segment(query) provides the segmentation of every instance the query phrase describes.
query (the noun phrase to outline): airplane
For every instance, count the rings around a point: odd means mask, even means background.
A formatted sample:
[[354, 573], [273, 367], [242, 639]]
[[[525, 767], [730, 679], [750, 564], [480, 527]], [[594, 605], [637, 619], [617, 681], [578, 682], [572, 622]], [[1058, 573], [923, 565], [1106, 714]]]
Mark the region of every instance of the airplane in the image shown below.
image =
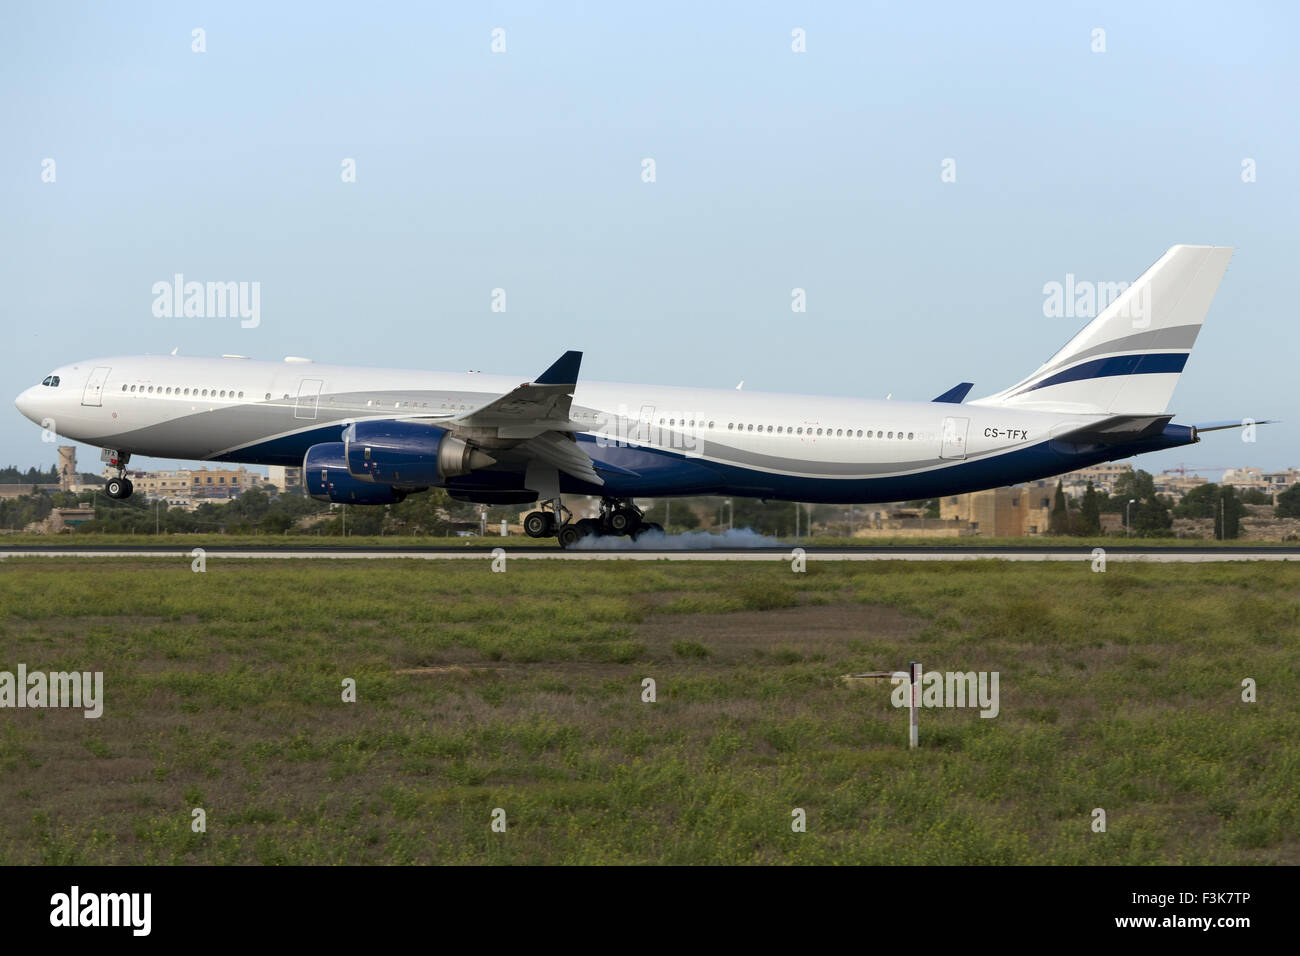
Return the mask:
[[[718, 495], [843, 504], [934, 498], [1046, 478], [1091, 465], [1195, 443], [1204, 432], [1247, 425], [1249, 421], [1177, 425], [1167, 407], [1233, 251], [1230, 247], [1175, 245], [1049, 359], [1021, 381], [981, 399], [965, 401], [973, 385], [965, 381], [926, 403], [579, 381], [582, 352], [569, 350], [531, 381], [479, 373], [443, 373], [327, 365], [292, 356], [270, 363], [232, 354], [213, 359], [167, 355], [92, 359], [58, 368], [15, 399], [21, 414], [61, 436], [100, 447], [117, 474], [105, 486], [109, 497], [122, 500], [133, 492], [125, 469], [132, 455], [302, 468], [307, 493], [324, 502], [383, 506], [436, 486], [463, 502], [539, 505], [524, 520], [525, 533], [536, 538], [555, 536], [565, 548], [590, 535], [638, 535], [659, 527], [646, 522], [635, 498]], [[565, 494], [600, 497], [599, 517], [575, 520], [562, 501]]]

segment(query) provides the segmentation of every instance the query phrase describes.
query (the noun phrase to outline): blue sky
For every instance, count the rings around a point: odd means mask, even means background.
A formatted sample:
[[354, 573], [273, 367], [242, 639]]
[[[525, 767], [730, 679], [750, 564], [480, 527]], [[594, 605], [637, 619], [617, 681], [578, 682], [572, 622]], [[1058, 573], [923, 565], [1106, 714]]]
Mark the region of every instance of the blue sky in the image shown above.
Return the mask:
[[[815, 4], [332, 4], [9, 4], [0, 23], [1, 318], [10, 343], [0, 362], [10, 398], [60, 363], [122, 353], [301, 355], [342, 363], [534, 375], [568, 347], [585, 350], [583, 375], [596, 379], [863, 396], [926, 399], [965, 379], [986, 395], [1029, 373], [1084, 323], [1043, 316], [1045, 282], [1131, 280], [1177, 241], [1238, 247], [1172, 405], [1184, 423], [1251, 416], [1289, 419], [1259, 431], [1255, 446], [1223, 432], [1194, 447], [1140, 458], [1141, 466], [1300, 465], [1300, 420], [1292, 412], [1300, 340], [1294, 290], [1299, 239], [1300, 78], [1291, 46], [1300, 18], [1290, 5], [1218, 4]], [[180, 272], [189, 279], [261, 282], [261, 325], [243, 330], [236, 319], [156, 319], [151, 286]], [[0, 418], [1, 463], [52, 465], [39, 431], [9, 405]], [[507, 313], [490, 312], [492, 289], [506, 289]], [[807, 53], [791, 52], [792, 29], [806, 30]], [[807, 313], [790, 310], [794, 287], [806, 289]], [[940, 182], [943, 159], [955, 159], [957, 182]], [[1257, 182], [1241, 182], [1242, 159], [1256, 161]], [[356, 159], [356, 183], [341, 182], [343, 159]], [[55, 159], [56, 182], [41, 182], [42, 159]], [[193, 28], [205, 30], [206, 53], [191, 52]], [[492, 31], [505, 30], [506, 52], [492, 53]], [[1105, 53], [1092, 52], [1094, 27], [1105, 29]], [[641, 179], [645, 157], [656, 161], [656, 182]]]

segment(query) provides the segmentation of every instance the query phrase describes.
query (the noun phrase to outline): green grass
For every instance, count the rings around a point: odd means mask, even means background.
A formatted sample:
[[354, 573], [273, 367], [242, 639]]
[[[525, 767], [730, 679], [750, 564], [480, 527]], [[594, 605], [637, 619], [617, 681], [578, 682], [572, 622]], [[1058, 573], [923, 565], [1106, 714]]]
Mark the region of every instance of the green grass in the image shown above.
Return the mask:
[[[784, 563], [513, 562], [499, 575], [484, 561], [286, 562], [224, 560], [192, 574], [188, 559], [17, 559], [0, 563], [0, 670], [103, 670], [107, 702], [99, 721], [61, 710], [0, 710], [0, 864], [37, 863], [1117, 863], [1300, 863], [1300, 573], [1286, 564], [1115, 565], [1096, 575], [1087, 564], [816, 562], [798, 576]], [[844, 686], [840, 674], [903, 667], [913, 658], [931, 670], [998, 670], [1002, 714], [982, 720], [974, 710], [924, 710], [919, 751], [906, 750], [906, 712], [890, 707], [888, 685]], [[1107, 810], [1108, 833], [1090, 831], [1092, 808]], [[207, 833], [190, 832], [192, 808], [207, 811]], [[1241, 702], [1241, 681], [1256, 680], [1258, 703]], [[792, 809], [807, 811], [807, 833], [791, 832]], [[356, 680], [357, 703], [340, 700], [345, 677]], [[506, 833], [488, 827], [496, 807], [507, 812]], [[643, 679], [654, 679], [657, 701], [643, 703]]]

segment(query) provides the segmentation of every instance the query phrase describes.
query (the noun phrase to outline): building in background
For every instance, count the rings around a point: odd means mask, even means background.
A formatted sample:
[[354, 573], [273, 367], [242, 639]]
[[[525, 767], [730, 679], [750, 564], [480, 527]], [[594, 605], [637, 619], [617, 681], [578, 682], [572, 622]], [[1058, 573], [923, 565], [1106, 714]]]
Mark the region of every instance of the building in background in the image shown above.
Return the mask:
[[267, 483], [276, 487], [280, 492], [287, 493], [301, 494], [303, 490], [302, 468], [298, 467], [269, 466]]
[[75, 491], [79, 483], [79, 479], [76, 467], [76, 447], [72, 445], [58, 446], [58, 471], [59, 487], [61, 491], [68, 492]]
[[1099, 464], [1061, 475], [1060, 480], [1065, 494], [1073, 498], [1082, 498], [1086, 492], [1087, 484], [1091, 481], [1096, 491], [1108, 495], [1113, 493], [1116, 481], [1121, 477], [1133, 473], [1133, 466], [1129, 463], [1112, 463]]
[[[236, 498], [249, 488], [261, 487], [266, 481], [259, 473], [249, 471], [244, 465], [236, 468], [217, 468], [181, 469], [155, 472], [135, 471], [127, 473], [134, 486], [134, 492], [148, 500], [165, 500], [168, 504], [184, 507], [195, 505], [205, 500]], [[105, 470], [105, 476], [112, 474], [111, 470]]]
[[940, 517], [944, 522], [953, 521], [965, 524], [971, 534], [986, 537], [1017, 537], [1047, 533], [1057, 480], [1051, 479], [940, 498]]

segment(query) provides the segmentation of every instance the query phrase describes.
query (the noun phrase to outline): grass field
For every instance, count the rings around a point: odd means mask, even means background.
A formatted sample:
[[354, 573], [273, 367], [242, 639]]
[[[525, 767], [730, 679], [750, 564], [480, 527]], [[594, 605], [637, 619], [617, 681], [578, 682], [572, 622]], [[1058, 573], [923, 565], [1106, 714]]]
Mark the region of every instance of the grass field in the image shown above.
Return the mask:
[[[106, 704], [98, 721], [67, 710], [0, 710], [0, 863], [755, 863], [1300, 863], [1300, 572], [1286, 564], [1113, 565], [1103, 574], [1077, 564], [816, 562], [797, 575], [785, 563], [522, 562], [493, 574], [485, 561], [278, 562], [223, 560], [193, 574], [187, 559], [16, 559], [0, 563], [0, 670], [103, 670]], [[911, 658], [936, 671], [999, 671], [1002, 710], [995, 720], [954, 708], [921, 713], [921, 750], [906, 750], [906, 712], [889, 706], [889, 686], [845, 687], [839, 674], [904, 666]], [[191, 809], [206, 810], [207, 833], [191, 832]], [[1241, 681], [1257, 681], [1258, 703], [1241, 702]], [[341, 681], [356, 679], [358, 702], [341, 702]], [[1108, 832], [1091, 832], [1094, 807], [1106, 809]], [[642, 679], [657, 681], [657, 703], [642, 703]], [[489, 828], [494, 807], [506, 811], [506, 832]], [[806, 811], [807, 832], [792, 832], [793, 809]]]

